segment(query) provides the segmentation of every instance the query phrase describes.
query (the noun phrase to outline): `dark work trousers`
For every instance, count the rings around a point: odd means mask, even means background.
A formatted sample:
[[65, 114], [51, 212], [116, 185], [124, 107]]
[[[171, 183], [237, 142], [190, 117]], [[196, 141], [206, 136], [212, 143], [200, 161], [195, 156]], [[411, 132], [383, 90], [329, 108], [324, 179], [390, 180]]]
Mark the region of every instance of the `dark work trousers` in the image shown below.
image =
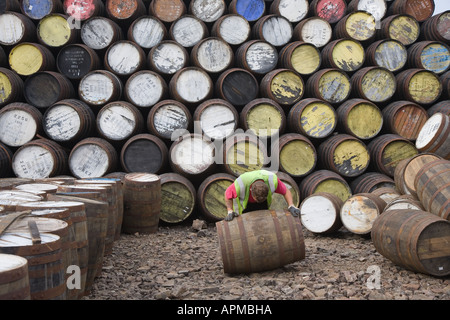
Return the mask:
[[242, 212], [244, 213], [253, 211], [264, 210], [268, 210], [267, 201], [263, 201], [265, 202], [259, 203], [254, 202], [256, 203], [248, 202], [247, 204], [247, 208]]

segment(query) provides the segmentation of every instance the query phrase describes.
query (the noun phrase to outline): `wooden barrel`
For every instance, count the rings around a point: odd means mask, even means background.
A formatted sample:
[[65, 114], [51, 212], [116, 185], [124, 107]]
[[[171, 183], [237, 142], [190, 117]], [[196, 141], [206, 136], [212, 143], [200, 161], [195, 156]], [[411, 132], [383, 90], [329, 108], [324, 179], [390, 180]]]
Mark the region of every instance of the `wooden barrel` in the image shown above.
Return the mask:
[[263, 75], [272, 70], [276, 68], [278, 61], [279, 56], [276, 48], [271, 44], [266, 41], [258, 39], [253, 39], [245, 42], [236, 49], [235, 58], [235, 62], [237, 67], [244, 69], [254, 74], [259, 75]]
[[387, 8], [388, 6], [385, 0], [349, 0], [347, 8], [347, 12], [361, 11], [365, 11], [371, 14], [375, 19], [376, 23], [378, 23], [384, 18], [387, 13]]
[[77, 43], [69, 44], [64, 46], [59, 52], [56, 59], [56, 65], [59, 72], [65, 76], [70, 79], [79, 80], [81, 79], [90, 72], [101, 68], [101, 62], [99, 57], [95, 50], [83, 44]]
[[60, 237], [56, 235], [48, 233], [39, 234], [40, 242], [36, 243], [33, 240], [29, 232], [25, 233], [6, 233], [0, 236], [0, 252], [4, 254], [11, 254], [20, 256], [27, 259], [31, 300], [65, 300], [65, 290], [66, 286], [62, 260], [61, 241]]
[[198, 104], [212, 97], [213, 95], [214, 84], [209, 74], [203, 69], [196, 67], [186, 67], [176, 72], [172, 77], [169, 83], [169, 93], [171, 98], [179, 101], [187, 105]]
[[347, 4], [345, 0], [312, 0], [310, 3], [310, 15], [317, 16], [324, 19], [330, 23], [330, 24], [334, 24], [341, 20], [345, 16], [347, 9]]
[[161, 209], [161, 181], [159, 176], [149, 173], [128, 173], [124, 179], [124, 211], [122, 229], [123, 233], [156, 233], [158, 229]]
[[275, 269], [285, 265], [291, 263], [304, 259], [305, 255], [305, 248], [303, 235], [300, 220], [293, 217], [287, 211], [281, 210], [277, 211], [271, 210], [261, 210], [247, 213], [236, 218], [232, 222], [220, 221], [216, 224], [224, 270], [228, 274], [261, 272]]
[[387, 211], [394, 210], [404, 209], [415, 210], [421, 210], [423, 211], [424, 209], [421, 203], [416, 197], [409, 195], [401, 195], [388, 202], [386, 202], [386, 206], [383, 211], [383, 213]]
[[426, 110], [421, 106], [413, 102], [401, 100], [393, 102], [383, 108], [382, 112], [385, 126], [388, 132], [401, 136], [409, 140], [416, 140], [420, 131], [428, 119], [429, 118]]
[[347, 134], [336, 134], [322, 142], [317, 149], [318, 158], [321, 159], [322, 164], [325, 169], [333, 171], [344, 177], [348, 177], [349, 178], [358, 176], [364, 173], [368, 168], [370, 161], [370, 156], [366, 145], [362, 141], [355, 137]]
[[100, 16], [94, 16], [83, 22], [80, 32], [82, 42], [89, 47], [95, 50], [106, 50], [109, 46], [118, 41], [123, 40], [124, 36], [122, 30], [119, 25], [110, 19], [106, 17]]
[[149, 52], [147, 58], [150, 69], [158, 73], [163, 75], [170, 76], [174, 74], [178, 71], [188, 66], [189, 62], [189, 54], [187, 50], [182, 45], [175, 41], [171, 40], [163, 40], [157, 45], [152, 48]]
[[284, 46], [290, 42], [292, 38], [293, 34], [293, 27], [290, 21], [286, 18], [282, 16], [274, 14], [268, 14], [260, 18], [252, 27], [252, 34], [254, 39], [259, 39], [265, 41], [269, 43], [275, 47], [280, 47]]
[[373, 225], [371, 236], [372, 241], [377, 251], [386, 258], [390, 260], [395, 264], [410, 270], [436, 276], [446, 276], [450, 274], [450, 263], [448, 247], [445, 243], [449, 242], [450, 222], [439, 218], [427, 212], [418, 210], [394, 210], [386, 212], [377, 219]]
[[258, 137], [266, 139], [278, 136], [284, 133], [286, 122], [286, 118], [285, 113], [281, 106], [276, 101], [266, 98], [258, 98], [245, 105], [245, 106], [240, 113], [240, 122], [242, 129], [250, 131]]
[[194, 0], [190, 2], [188, 9], [190, 13], [200, 19], [206, 23], [213, 23], [223, 15], [227, 10], [226, 4], [224, 0], [217, 0], [209, 1], [205, 2], [201, 0]]
[[416, 68], [425, 69], [433, 72], [437, 74], [442, 74], [449, 70], [450, 66], [450, 47], [444, 43], [437, 41], [420, 41], [411, 45], [408, 49], [408, 64], [410, 68]]
[[125, 84], [125, 89], [124, 91], [125, 99], [137, 107], [142, 108], [149, 108], [167, 97], [168, 93], [168, 87], [166, 82], [160, 74], [149, 70], [141, 70], [131, 75], [127, 80]]
[[49, 49], [42, 45], [35, 43], [26, 42], [22, 42], [12, 48], [9, 54], [9, 65], [11, 69], [21, 76], [28, 76], [40, 71], [53, 70], [55, 69], [55, 59], [53, 55]]
[[248, 135], [241, 133], [236, 133], [225, 140], [222, 165], [226, 173], [236, 176], [236, 177], [246, 172], [262, 169], [265, 164], [268, 163], [268, 155], [267, 147], [256, 135]]
[[447, 71], [439, 77], [441, 83], [443, 88], [443, 93], [442, 98], [445, 98], [450, 99], [450, 77], [450, 71]]
[[382, 214], [386, 204], [380, 197], [371, 193], [361, 193], [353, 195], [343, 203], [340, 212], [340, 216], [342, 223], [346, 229], [353, 233], [364, 235], [370, 234], [374, 222]]
[[49, 71], [40, 71], [28, 76], [24, 83], [24, 96], [26, 101], [30, 104], [38, 108], [47, 108], [59, 101], [66, 99], [71, 99], [75, 98], [75, 90], [73, 85], [67, 77], [57, 72]]
[[128, 39], [136, 43], [144, 49], [150, 49], [157, 45], [162, 41], [167, 38], [168, 32], [166, 27], [163, 22], [156, 17], [152, 16], [145, 15], [140, 17], [133, 21], [128, 29], [127, 36]]
[[315, 98], [307, 98], [300, 101], [293, 106], [291, 108], [287, 116], [287, 124], [290, 131], [302, 134], [309, 138], [325, 138], [333, 133], [337, 125], [337, 114], [332, 105], [325, 101]]
[[187, 8], [185, 2], [181, 0], [151, 0], [149, 4], [148, 11], [149, 9], [149, 14], [155, 16], [162, 21], [167, 23], [171, 23], [175, 21], [175, 20], [179, 18], [187, 12]]
[[119, 76], [125, 77], [130, 75], [138, 71], [142, 70], [146, 68], [146, 56], [144, 50], [140, 46], [135, 43], [128, 40], [121, 40], [112, 44], [107, 50], [105, 54], [104, 61], [104, 65], [107, 70], [112, 72]]
[[23, 13], [33, 20], [39, 20], [52, 13], [62, 12], [63, 9], [62, 2], [58, 0], [35, 1], [31, 0], [25, 0], [20, 2], [21, 4], [21, 9]]
[[18, 190], [12, 190], [6, 189], [0, 191], [0, 204], [4, 210], [9, 211], [16, 211], [17, 206], [22, 204], [22, 203], [34, 201], [39, 201], [43, 200], [43, 196], [41, 195], [34, 194], [30, 192]]
[[292, 105], [298, 102], [303, 97], [304, 91], [304, 82], [300, 74], [290, 69], [280, 68], [267, 73], [262, 79], [260, 83], [260, 92], [262, 97], [270, 99], [281, 105], [286, 106]]
[[337, 39], [347, 38], [362, 42], [366, 42], [370, 41], [375, 37], [376, 33], [376, 18], [369, 12], [362, 10], [357, 10], [349, 13], [336, 23], [334, 31], [334, 37]]
[[214, 171], [216, 166], [215, 157], [215, 146], [212, 141], [203, 136], [196, 133], [191, 134], [186, 134], [181, 136], [173, 142], [169, 150], [169, 160], [170, 166], [174, 173], [178, 173], [190, 179], [194, 184], [193, 180], [202, 180]]
[[449, 181], [450, 171], [450, 162], [441, 158], [440, 160], [436, 160], [426, 163], [417, 173], [414, 182], [415, 189], [418, 197], [426, 211], [427, 211], [443, 219], [450, 220], [450, 203], [449, 199], [450, 187]]
[[237, 108], [242, 107], [256, 98], [259, 93], [259, 83], [253, 74], [248, 70], [240, 68], [232, 68], [220, 74], [215, 84], [215, 94], [217, 98], [226, 100], [232, 104]]
[[4, 179], [5, 178], [13, 175], [12, 166], [13, 151], [7, 146], [2, 143], [0, 143], [0, 178]]
[[144, 118], [139, 109], [129, 102], [123, 101], [114, 101], [116, 102], [111, 102], [101, 108], [98, 112], [96, 117], [97, 131], [100, 137], [112, 143], [119, 142], [123, 142], [134, 136], [143, 132], [145, 127]]
[[313, 74], [320, 68], [322, 61], [320, 52], [318, 48], [312, 44], [301, 41], [293, 41], [282, 48], [279, 52], [279, 63], [281, 68], [291, 69], [303, 76], [307, 76]]
[[194, 128], [210, 139], [217, 140], [221, 140], [225, 139], [234, 133], [239, 127], [239, 114], [234, 106], [226, 100], [220, 99], [209, 99], [198, 106], [195, 110], [192, 117], [194, 124]]
[[167, 167], [168, 155], [168, 149], [165, 143], [159, 137], [146, 133], [138, 134], [131, 137], [127, 140], [121, 149], [120, 158], [121, 165], [125, 172], [129, 173], [132, 172], [145, 172], [157, 174], [163, 173]]
[[380, 188], [395, 188], [395, 181], [390, 177], [384, 174], [377, 172], [365, 172], [351, 181], [350, 184], [353, 194], [362, 193], [371, 193]]
[[95, 70], [90, 72], [79, 81], [78, 92], [79, 99], [91, 106], [96, 107], [100, 107], [110, 102], [118, 100], [122, 97], [123, 85], [122, 81], [112, 72], [105, 70]]
[[232, 47], [225, 41], [215, 37], [209, 37], [201, 40], [194, 45], [191, 51], [190, 59], [193, 66], [201, 68], [207, 72], [212, 74], [222, 72], [232, 66], [234, 61], [234, 53]]
[[316, 16], [312, 16], [301, 21], [294, 27], [292, 40], [301, 41], [312, 44], [318, 48], [322, 48], [331, 41], [332, 37], [332, 28], [329, 22], [326, 20]]
[[56, 193], [57, 189], [57, 184], [47, 183], [33, 182], [35, 183], [25, 183], [14, 187], [14, 189], [27, 191], [33, 193], [40, 194], [44, 193], [43, 197], [47, 198], [48, 194]]
[[421, 26], [421, 34], [425, 40], [435, 41], [439, 41], [450, 45], [450, 33], [448, 32], [449, 28], [450, 18], [450, 11], [446, 9], [446, 11], [436, 14], [424, 21]]
[[251, 35], [251, 27], [249, 22], [242, 16], [238, 14], [225, 14], [216, 20], [210, 30], [210, 36], [217, 37], [225, 41], [229, 44], [233, 46], [238, 46], [249, 40]]
[[372, 193], [378, 196], [388, 204], [391, 201], [402, 195], [394, 188], [390, 187], [381, 187], [372, 191]]
[[72, 27], [69, 16], [59, 13], [51, 13], [40, 19], [37, 25], [37, 35], [38, 41], [48, 47], [53, 48], [61, 48], [66, 45], [74, 43], [78, 40], [79, 33], [79, 29]]
[[338, 125], [343, 132], [362, 140], [368, 140], [373, 138], [379, 134], [383, 127], [383, 119], [382, 112], [376, 104], [370, 101], [364, 99], [354, 98], [346, 101], [337, 108], [336, 110]]
[[143, 0], [106, 0], [105, 2], [106, 16], [115, 21], [127, 27], [134, 21], [139, 17], [143, 16], [147, 13], [147, 9], [145, 4]]
[[68, 164], [68, 156], [66, 151], [57, 143], [51, 140], [43, 138], [39, 138], [28, 142], [21, 146], [14, 154], [12, 161], [12, 167], [15, 174], [18, 177], [30, 178], [34, 179], [45, 178], [64, 174], [67, 172]]
[[394, 177], [394, 172], [396, 167], [401, 160], [417, 155], [418, 151], [412, 142], [398, 135], [392, 134], [382, 134], [370, 141], [367, 146], [369, 150], [371, 159], [371, 163], [373, 167], [377, 171], [390, 177]]
[[352, 190], [346, 180], [341, 176], [333, 171], [321, 169], [322, 170], [316, 170], [301, 180], [299, 184], [299, 188], [303, 199], [313, 194], [320, 192], [326, 192], [331, 193], [339, 197], [342, 201], [346, 201], [352, 194]]
[[264, 0], [232, 0], [229, 4], [228, 9], [229, 13], [238, 14], [242, 16], [250, 22], [258, 21], [265, 13], [266, 9], [266, 5]]
[[203, 39], [209, 36], [209, 29], [203, 21], [196, 17], [192, 15], [186, 14], [188, 15], [183, 15], [170, 24], [169, 33], [170, 38], [178, 43], [185, 48], [192, 48]]
[[307, 17], [309, 8], [309, 4], [307, 0], [293, 0], [295, 1], [287, 0], [275, 0], [271, 2], [269, 9], [270, 13], [282, 16], [286, 18], [290, 22], [295, 24]]
[[22, 42], [36, 42], [36, 27], [31, 19], [25, 15], [18, 12], [8, 11], [1, 14], [0, 19], [0, 44], [5, 47], [10, 46], [14, 46]]
[[408, 56], [406, 47], [399, 41], [394, 39], [383, 39], [374, 42], [366, 48], [365, 52], [366, 54], [366, 62], [368, 66], [378, 66], [386, 69], [392, 72], [396, 72], [401, 70], [405, 66], [407, 62], [407, 56]]
[[347, 100], [351, 93], [351, 86], [350, 77], [342, 70], [335, 68], [326, 68], [318, 71], [308, 78], [306, 85], [306, 89], [305, 94], [312, 98], [320, 99], [332, 104], [338, 104]]
[[29, 104], [20, 102], [13, 102], [0, 109], [0, 141], [6, 145], [12, 147], [19, 147], [29, 142], [34, 139], [43, 132], [42, 123], [42, 113], [35, 107]]
[[396, 0], [389, 6], [388, 14], [392, 15], [397, 14], [408, 14], [412, 16], [420, 22], [423, 22], [432, 17], [434, 13], [435, 7], [434, 0]]
[[410, 45], [418, 40], [420, 32], [420, 25], [418, 21], [412, 16], [407, 14], [397, 14], [393, 15], [390, 15], [384, 18], [381, 22], [380, 29], [377, 29], [377, 39], [392, 39], [397, 40], [406, 46]]
[[330, 68], [335, 68], [345, 72], [353, 72], [359, 69], [363, 66], [365, 59], [365, 53], [364, 48], [360, 42], [352, 39], [341, 38], [330, 42], [323, 48], [321, 52], [322, 58], [322, 63], [323, 67]]
[[80, 1], [76, 0], [63, 0], [63, 9], [66, 14], [80, 21], [85, 21], [92, 17], [97, 16], [103, 16], [105, 13], [105, 7], [103, 1], [99, 0], [84, 0]]
[[412, 68], [401, 72], [396, 75], [397, 83], [397, 90], [398, 98], [414, 102], [418, 104], [427, 105], [432, 104], [438, 100], [442, 93], [443, 88], [438, 75], [431, 71], [416, 68]]
[[147, 117], [147, 128], [150, 133], [164, 140], [164, 141], [173, 140], [177, 137], [176, 132], [184, 131], [190, 131], [192, 127], [192, 116], [190, 110], [182, 103], [176, 100], [166, 99], [157, 103], [151, 108]]
[[303, 226], [310, 231], [317, 234], [327, 234], [335, 232], [342, 227], [342, 222], [340, 216], [340, 211], [343, 204], [343, 201], [334, 194], [322, 192], [318, 192], [309, 196], [302, 201], [299, 208], [301, 212], [301, 221]]
[[80, 100], [74, 99], [65, 99], [58, 102], [47, 108], [43, 115], [42, 120], [43, 129], [45, 133], [50, 139], [62, 144], [64, 143], [71, 144], [76, 143], [85, 138], [92, 135], [96, 131], [95, 114], [87, 104]]
[[[301, 197], [299, 188], [297, 182], [288, 174], [284, 172], [278, 171], [276, 174], [278, 179], [285, 184], [286, 188], [291, 192], [294, 207], [299, 207], [301, 201]], [[272, 202], [268, 210], [287, 210], [289, 206], [284, 196], [275, 192], [272, 196]]]
[[279, 156], [279, 169], [284, 172], [295, 178], [301, 178], [311, 173], [315, 169], [317, 162], [317, 153], [314, 144], [306, 137], [297, 133], [287, 133], [282, 135], [281, 135], [278, 141], [272, 143], [272, 150], [271, 155], [278, 154]]
[[372, 66], [363, 68], [355, 72], [351, 77], [352, 89], [354, 95], [360, 98], [368, 100], [374, 103], [382, 103], [390, 100], [395, 94], [397, 87], [397, 82], [394, 73], [383, 67]]
[[418, 135], [416, 142], [416, 148], [421, 152], [431, 152], [436, 154], [447, 160], [450, 160], [450, 147], [448, 138], [450, 133], [450, 116], [438, 112], [431, 116], [425, 123], [421, 129]]
[[227, 188], [233, 183], [237, 176], [227, 173], [217, 172], [219, 173], [214, 173], [204, 179], [197, 189], [196, 201], [200, 214], [207, 220], [211, 222], [216, 222], [225, 218], [227, 214], [227, 210], [225, 202], [224, 194]]
[[450, 100], [445, 100], [437, 103], [428, 108], [427, 109], [428, 116], [430, 117], [436, 113], [438, 113], [439, 112], [447, 115], [450, 116]]
[[69, 169], [73, 176], [79, 178], [100, 177], [107, 173], [114, 171], [118, 164], [118, 157], [117, 152], [113, 146], [109, 142], [104, 139], [96, 137], [89, 137], [78, 142], [71, 150], [69, 154]]
[[22, 101], [23, 97], [24, 84], [22, 79], [17, 73], [12, 70], [5, 68], [0, 67], [0, 86], [2, 89], [0, 92], [0, 108], [8, 104], [13, 102]]
[[194, 185], [182, 175], [175, 173], [164, 173], [159, 176], [161, 180], [161, 205], [160, 220], [169, 224], [177, 224], [182, 222], [189, 218], [193, 213], [196, 206], [196, 198], [197, 194]]
[[28, 262], [26, 258], [17, 255], [9, 254], [0, 254], [0, 300], [31, 300], [30, 291], [30, 285], [28, 269]]

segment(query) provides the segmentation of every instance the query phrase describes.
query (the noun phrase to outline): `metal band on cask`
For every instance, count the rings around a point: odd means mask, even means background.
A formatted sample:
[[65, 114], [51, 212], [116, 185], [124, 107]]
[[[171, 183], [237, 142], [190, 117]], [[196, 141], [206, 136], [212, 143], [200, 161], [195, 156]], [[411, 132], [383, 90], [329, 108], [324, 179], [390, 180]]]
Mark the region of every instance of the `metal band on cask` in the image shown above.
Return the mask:
[[254, 24], [252, 28], [252, 32], [253, 38], [263, 40], [267, 42], [276, 47], [281, 47], [285, 45], [291, 41], [293, 34], [293, 28], [291, 22], [285, 17], [273, 14], [269, 14], [262, 17]]
[[279, 63], [282, 68], [292, 69], [301, 75], [307, 76], [312, 74], [320, 68], [322, 61], [320, 52], [318, 48], [312, 44], [301, 41], [295, 41], [288, 44], [279, 51]]
[[151, 0], [148, 9], [149, 14], [155, 16], [162, 21], [167, 23], [171, 23], [173, 22], [182, 16], [186, 14], [187, 10], [186, 3], [182, 0]]
[[196, 204], [197, 193], [195, 188], [189, 180], [181, 175], [176, 173], [165, 173], [160, 175], [161, 183], [161, 207], [160, 220], [170, 224], [176, 224], [184, 221], [190, 217], [194, 211]]
[[238, 46], [249, 40], [251, 33], [251, 27], [248, 21], [242, 16], [238, 14], [226, 14], [215, 21], [211, 29], [211, 36], [220, 38], [228, 43], [233, 46]]
[[13, 12], [9, 11], [4, 13], [0, 15], [0, 45], [5, 46], [14, 46], [22, 42], [35, 42], [36, 38], [36, 27], [33, 22], [30, 18], [18, 12]]
[[360, 42], [356, 40], [350, 39], [339, 39], [333, 41], [329, 43], [323, 48], [321, 52], [322, 58], [322, 63], [323, 67], [331, 68], [335, 68], [345, 72], [353, 72], [359, 69], [363, 66], [365, 59], [365, 52], [364, 48]]
[[443, 12], [435, 15], [423, 22], [421, 26], [421, 34], [425, 40], [442, 42], [450, 45], [450, 9]]
[[118, 157], [117, 152], [111, 144], [104, 139], [95, 137], [89, 137], [80, 141], [71, 149], [68, 160], [69, 164], [69, 169], [73, 176], [77, 178], [81, 178], [100, 177], [115, 170], [118, 164]]
[[272, 156], [275, 152], [279, 154], [279, 169], [292, 177], [299, 178], [303, 177], [311, 173], [316, 168], [317, 160], [317, 153], [314, 144], [306, 137], [297, 133], [288, 133], [283, 135], [276, 141], [272, 143]]
[[105, 6], [102, 0], [81, 0], [83, 1], [75, 0], [63, 0], [63, 9], [66, 15], [68, 15], [80, 21], [85, 21], [92, 17], [97, 16], [104, 16], [105, 12]]
[[226, 100], [232, 104], [237, 108], [242, 107], [256, 98], [259, 93], [259, 84], [256, 78], [250, 71], [240, 68], [232, 68], [220, 74], [215, 84], [215, 93], [217, 97]]
[[118, 100], [122, 97], [123, 87], [122, 81], [113, 73], [106, 70], [96, 70], [90, 72], [80, 80], [78, 88], [78, 95], [81, 100], [90, 106], [96, 107], [100, 107], [110, 102]]
[[406, 101], [395, 101], [384, 107], [382, 111], [385, 127], [391, 133], [396, 134], [410, 140], [416, 140], [420, 131], [428, 119], [429, 118], [426, 110], [421, 106], [412, 102]]
[[303, 226], [310, 231], [317, 234], [327, 234], [332, 233], [338, 230], [342, 227], [342, 222], [340, 216], [340, 211], [343, 204], [343, 201], [334, 194], [322, 192], [318, 192], [309, 196], [302, 201], [299, 208], [301, 211], [301, 221]]
[[364, 193], [371, 193], [380, 188], [394, 188], [396, 187], [394, 179], [382, 173], [373, 171], [369, 171], [362, 174], [351, 181], [350, 184], [353, 194]]
[[70, 23], [69, 16], [57, 13], [53, 13], [45, 16], [45, 17], [39, 20], [37, 27], [37, 34], [39, 42], [51, 48], [60, 48], [68, 44], [76, 43], [79, 33], [79, 29], [73, 27]]
[[25, 100], [30, 104], [38, 108], [47, 108], [57, 102], [66, 99], [71, 99], [75, 98], [75, 90], [71, 81], [61, 73], [52, 71], [40, 71], [28, 76], [24, 83], [24, 92]]
[[214, 84], [209, 74], [203, 69], [196, 67], [186, 67], [176, 72], [172, 77], [169, 83], [169, 94], [171, 98], [179, 101], [187, 105], [190, 105], [200, 103], [212, 97]]
[[416, 142], [416, 148], [421, 152], [431, 152], [436, 154], [447, 160], [450, 160], [450, 142], [448, 138], [450, 133], [450, 118], [448, 115], [438, 112], [433, 115], [428, 119], [420, 130]]
[[441, 83], [438, 75], [431, 71], [415, 68], [403, 71], [396, 75], [397, 87], [397, 94], [398, 98], [410, 101], [422, 105], [430, 105], [437, 101], [441, 95], [443, 87]]
[[343, 201], [345, 201], [352, 195], [352, 191], [348, 183], [343, 177], [336, 173], [332, 171], [324, 169], [319, 170], [315, 170], [314, 172], [303, 178], [299, 185], [299, 188], [303, 199], [313, 194], [320, 192], [325, 192], [330, 193], [335, 195]]
[[256, 40], [255, 39], [247, 41], [237, 48], [236, 53], [235, 51], [236, 65], [237, 67], [242, 68], [254, 74], [263, 75], [272, 70], [276, 68], [278, 61], [279, 56], [277, 50], [274, 46], [267, 42], [262, 40]]
[[41, 19], [50, 14], [55, 13], [63, 13], [63, 6], [61, 0], [47, 0], [41, 1], [25, 0], [20, 2], [21, 4], [21, 11], [31, 19], [36, 21]]
[[124, 211], [122, 229], [123, 232], [132, 234], [137, 232], [142, 233], [156, 233], [158, 229], [161, 210], [161, 180], [159, 176], [149, 173], [128, 173], [124, 178], [124, 183], [123, 187], [124, 193]]
[[149, 70], [142, 70], [132, 74], [127, 80], [125, 84], [125, 90], [124, 94], [127, 101], [128, 101], [137, 107], [144, 108], [149, 108], [167, 97], [168, 93], [168, 87], [166, 82], [160, 74]]
[[397, 87], [397, 82], [395, 76], [392, 72], [385, 68], [372, 66], [363, 68], [354, 73], [351, 78], [352, 88], [354, 95], [360, 98], [368, 100], [374, 103], [382, 103], [390, 100], [395, 94]]
[[261, 96], [272, 100], [283, 106], [289, 106], [295, 104], [303, 97], [304, 91], [304, 82], [301, 75], [290, 69], [286, 69], [276, 69], [266, 74], [262, 79], [260, 83], [260, 90]]
[[364, 140], [372, 139], [380, 133], [383, 127], [383, 116], [381, 111], [375, 103], [362, 99], [354, 98], [346, 101], [337, 108], [336, 111], [338, 119], [338, 125], [341, 130], [359, 139]]
[[308, 15], [309, 5], [308, 0], [274, 0], [271, 4], [269, 10], [270, 13], [282, 16], [286, 18], [289, 22], [293, 23], [297, 23], [304, 19]]
[[216, 0], [208, 1], [198, 0], [190, 1], [189, 10], [190, 13], [206, 23], [212, 23], [219, 19], [227, 10], [226, 4], [224, 0]]
[[337, 126], [337, 116], [335, 108], [327, 102], [320, 99], [312, 98], [307, 98], [300, 101], [293, 106], [291, 108], [287, 116], [287, 124], [290, 131], [304, 135], [309, 138], [325, 138], [332, 134]]
[[168, 149], [164, 142], [159, 138], [153, 135], [145, 133], [135, 135], [128, 139], [121, 149], [120, 158], [121, 166], [127, 173], [134, 172], [145, 172], [157, 174], [162, 174], [167, 167], [168, 159]]
[[366, 42], [371, 40], [375, 37], [376, 33], [376, 19], [371, 13], [364, 11], [357, 10], [348, 14], [339, 21], [336, 25], [334, 31], [334, 35], [336, 39], [349, 38], [358, 41], [362, 42]]
[[234, 60], [234, 54], [233, 50], [229, 44], [223, 40], [219, 38], [212, 37], [208, 37], [199, 41], [191, 50], [190, 59], [193, 66], [199, 67], [209, 73], [219, 73], [223, 72], [233, 66]]
[[294, 27], [293, 34], [293, 40], [301, 41], [312, 44], [318, 48], [323, 47], [331, 41], [332, 37], [332, 28], [330, 24], [327, 20], [315, 16], [308, 18], [301, 21]]
[[334, 24], [341, 20], [345, 15], [347, 11], [347, 4], [345, 0], [312, 0], [310, 3], [310, 16], [317, 16], [327, 21], [331, 24]]
[[35, 107], [26, 103], [14, 102], [7, 105], [0, 109], [0, 141], [10, 147], [19, 147], [27, 143], [36, 138], [36, 136], [43, 133], [42, 118], [42, 113]]
[[98, 55], [95, 50], [83, 44], [73, 44], [65, 45], [59, 52], [56, 59], [56, 65], [59, 72], [65, 76], [70, 79], [78, 80], [81, 79], [90, 72], [96, 70], [101, 69], [102, 64]]
[[411, 45], [408, 49], [408, 60], [410, 68], [420, 68], [428, 70], [433, 72], [437, 74], [442, 74], [449, 70], [450, 66], [450, 47], [443, 43], [436, 41], [421, 41]]
[[223, 173], [215, 173], [209, 176], [202, 181], [197, 190], [197, 196], [196, 200], [200, 212], [203, 217], [209, 221], [216, 222], [214, 221], [219, 221], [225, 218], [227, 214], [227, 210], [225, 202], [224, 194], [227, 188], [234, 183], [236, 176], [227, 173]]
[[127, 35], [128, 39], [136, 43], [144, 49], [148, 49], [152, 48], [157, 45], [167, 37], [168, 33], [166, 26], [157, 18], [153, 16], [141, 16], [132, 22], [128, 30]]
[[230, 13], [238, 14], [242, 16], [250, 22], [256, 21], [262, 17], [265, 13], [266, 9], [266, 4], [264, 0], [232, 0], [227, 8]]
[[366, 61], [367, 65], [376, 66], [382, 67], [387, 69], [392, 72], [396, 72], [401, 70], [405, 66], [407, 62], [407, 56], [408, 56], [406, 47], [399, 41], [394, 39], [382, 39], [384, 40], [379, 40], [373, 43], [366, 48]]
[[157, 103], [151, 108], [147, 118], [147, 128], [150, 133], [166, 141], [173, 141], [178, 137], [178, 133], [192, 130], [192, 116], [190, 110], [182, 103], [176, 100], [167, 99]]
[[169, 29], [169, 35], [171, 39], [177, 42], [181, 45], [186, 48], [190, 48], [194, 46], [201, 40], [209, 36], [209, 30], [204, 22], [198, 18], [194, 16], [190, 15], [183, 15], [172, 23]]
[[409, 15], [405, 14], [397, 14], [388, 16], [381, 21], [381, 25], [380, 29], [377, 29], [377, 35], [378, 39], [392, 39], [400, 41], [403, 45], [407, 46], [417, 41], [419, 37], [420, 33], [420, 25], [418, 21], [413, 17]]
[[432, 17], [435, 9], [435, 5], [434, 0], [395, 0], [390, 6], [388, 12], [389, 15], [402, 14], [407, 14], [412, 16], [419, 22], [423, 22]]
[[134, 73], [143, 69], [146, 67], [146, 56], [144, 50], [140, 46], [133, 42], [125, 40], [114, 42], [108, 49], [105, 54], [104, 61], [104, 65], [107, 70], [112, 72], [119, 76], [129, 76]]
[[221, 140], [225, 139], [234, 133], [239, 127], [239, 114], [234, 106], [226, 100], [220, 99], [210, 99], [199, 105], [195, 110], [192, 116], [194, 123], [195, 132], [200, 132], [211, 139], [216, 140]]
[[30, 291], [30, 283], [28, 271], [28, 262], [26, 258], [17, 255], [9, 254], [1, 254], [0, 255], [0, 300], [31, 300]]
[[163, 40], [157, 45], [152, 48], [149, 52], [147, 58], [148, 64], [150, 69], [162, 75], [170, 76], [189, 65], [189, 54], [185, 48], [177, 42], [172, 40]]
[[338, 104], [348, 99], [351, 93], [351, 86], [350, 77], [345, 72], [335, 68], [326, 68], [318, 71], [308, 78], [306, 85], [306, 92], [310, 97], [320, 99], [332, 104]]
[[91, 18], [90, 18], [84, 22], [81, 27], [81, 39], [84, 44], [91, 48], [95, 50], [106, 50], [109, 46], [118, 41], [123, 40], [123, 34], [122, 30], [119, 25], [110, 19], [102, 16], [96, 16]]
[[40, 71], [55, 70], [55, 59], [53, 55], [49, 49], [42, 45], [36, 43], [32, 43], [22, 42], [12, 48], [9, 54], [9, 65], [11, 69], [21, 76], [28, 76]]
[[418, 151], [413, 143], [409, 140], [395, 134], [383, 134], [370, 141], [367, 146], [369, 150], [372, 164], [374, 169], [379, 172], [385, 174], [390, 177], [394, 177], [394, 172], [396, 167], [401, 160], [417, 155]]

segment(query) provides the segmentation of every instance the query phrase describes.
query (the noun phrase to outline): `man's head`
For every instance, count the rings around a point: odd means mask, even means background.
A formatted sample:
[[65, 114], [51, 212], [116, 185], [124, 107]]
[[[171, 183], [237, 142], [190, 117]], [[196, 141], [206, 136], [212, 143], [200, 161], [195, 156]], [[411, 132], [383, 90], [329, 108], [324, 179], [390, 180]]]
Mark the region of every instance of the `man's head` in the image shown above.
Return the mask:
[[251, 194], [257, 203], [261, 203], [267, 200], [269, 189], [265, 182], [262, 180], [255, 180], [250, 187]]

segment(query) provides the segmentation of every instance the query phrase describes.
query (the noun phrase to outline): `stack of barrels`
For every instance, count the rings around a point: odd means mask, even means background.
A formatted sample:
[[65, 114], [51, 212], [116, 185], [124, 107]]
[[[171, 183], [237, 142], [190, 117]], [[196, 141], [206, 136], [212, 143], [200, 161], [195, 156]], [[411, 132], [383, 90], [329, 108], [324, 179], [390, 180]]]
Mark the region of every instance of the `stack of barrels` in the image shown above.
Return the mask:
[[[126, 185], [141, 190], [140, 184], [159, 180], [161, 194], [160, 221], [170, 224], [180, 223], [198, 213], [210, 221], [221, 221], [226, 213], [223, 195], [226, 188], [242, 173], [263, 168], [278, 172], [280, 178], [292, 191], [296, 206], [311, 195], [322, 192], [332, 194], [344, 203], [354, 195], [394, 186], [395, 171], [401, 161], [425, 153], [435, 153], [448, 160], [450, 61], [450, 10], [434, 15], [434, 0], [185, 0], [47, 0], [43, 1], [7, 0], [0, 10], [0, 178], [34, 180], [67, 177], [82, 179], [105, 177], [111, 174], [152, 174], [159, 179], [136, 177]], [[285, 208], [284, 198], [274, 196], [273, 209]], [[438, 131], [431, 123], [428, 130], [421, 130], [431, 117], [440, 126]], [[125, 216], [122, 222], [132, 232], [139, 232]]]

